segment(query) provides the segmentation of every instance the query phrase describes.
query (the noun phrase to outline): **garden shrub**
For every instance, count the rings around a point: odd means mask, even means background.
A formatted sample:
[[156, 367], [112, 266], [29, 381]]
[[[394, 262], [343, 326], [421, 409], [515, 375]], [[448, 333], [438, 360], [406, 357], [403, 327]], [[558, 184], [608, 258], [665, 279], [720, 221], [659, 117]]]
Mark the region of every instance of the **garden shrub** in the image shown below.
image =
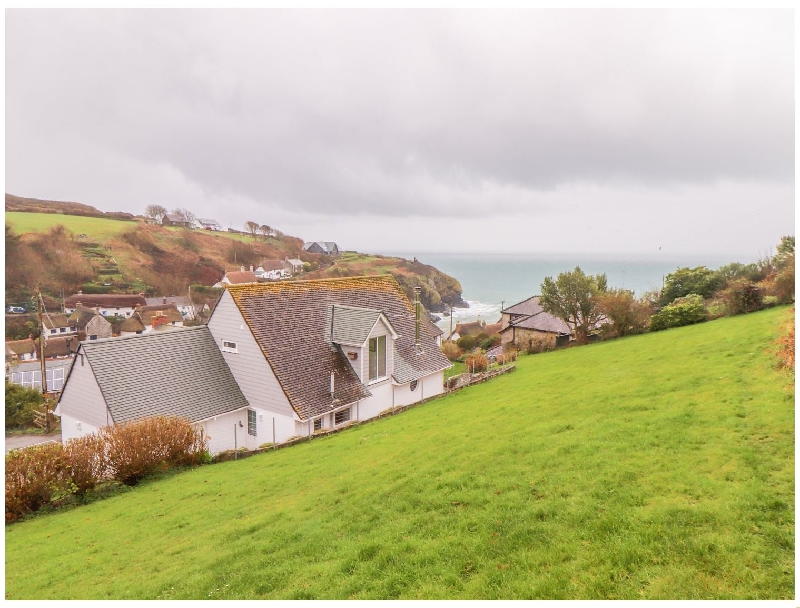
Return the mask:
[[35, 410], [41, 410], [44, 398], [41, 392], [36, 389], [22, 387], [21, 385], [5, 382], [5, 422], [6, 428], [23, 428], [33, 426], [33, 414]]
[[63, 491], [66, 486], [64, 475], [64, 457], [62, 444], [56, 443], [49, 443], [21, 450], [15, 450], [6, 455], [5, 464], [5, 477], [6, 523], [13, 522], [49, 503], [54, 495]]
[[650, 327], [652, 331], [657, 331], [669, 328], [683, 326], [703, 322], [707, 319], [707, 315], [704, 303], [703, 297], [696, 294], [691, 294], [684, 297], [678, 298], [671, 304], [662, 308], [659, 312], [651, 317], [651, 322]]
[[441, 348], [442, 353], [451, 361], [457, 360], [463, 354], [457, 343], [449, 340], [442, 343]]
[[464, 351], [469, 351], [475, 348], [476, 344], [476, 337], [467, 335], [459, 338], [457, 342], [458, 346]]
[[485, 354], [481, 353], [473, 353], [466, 358], [465, 361], [466, 370], [473, 373], [482, 372], [488, 370], [489, 361]]
[[728, 285], [717, 293], [717, 296], [724, 302], [726, 313], [732, 316], [760, 310], [763, 306], [762, 301], [762, 294], [759, 287], [746, 279], [735, 279], [728, 282]]
[[82, 495], [96, 487], [99, 483], [105, 479], [105, 443], [99, 435], [92, 434], [70, 440], [65, 443], [63, 448], [64, 464], [64, 475], [74, 493]]
[[105, 428], [100, 431], [100, 435], [105, 444], [106, 461], [109, 475], [114, 479], [126, 485], [135, 485], [146, 475], [159, 471], [166, 470], [174, 466], [201, 463], [205, 457], [205, 439], [201, 428], [194, 427], [188, 420], [171, 417], [151, 417]]

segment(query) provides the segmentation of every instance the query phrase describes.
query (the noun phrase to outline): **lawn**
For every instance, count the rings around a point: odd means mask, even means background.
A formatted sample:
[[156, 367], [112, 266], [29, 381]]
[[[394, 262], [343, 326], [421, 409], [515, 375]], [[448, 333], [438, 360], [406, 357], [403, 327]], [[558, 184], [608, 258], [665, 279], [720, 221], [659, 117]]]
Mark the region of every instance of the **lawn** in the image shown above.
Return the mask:
[[106, 500], [6, 527], [6, 599], [311, 599], [498, 599], [790, 599], [794, 597], [794, 399], [792, 379], [777, 369], [772, 344], [790, 311], [782, 308], [652, 334], [520, 358], [517, 371], [395, 415], [287, 449], [152, 480]]

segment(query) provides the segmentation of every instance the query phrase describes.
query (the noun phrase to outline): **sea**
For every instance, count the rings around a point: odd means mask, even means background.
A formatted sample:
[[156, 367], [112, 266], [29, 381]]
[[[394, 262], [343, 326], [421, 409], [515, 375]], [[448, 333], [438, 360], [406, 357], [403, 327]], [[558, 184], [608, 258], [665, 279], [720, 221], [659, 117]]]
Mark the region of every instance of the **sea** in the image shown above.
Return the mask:
[[462, 296], [470, 308], [453, 308], [452, 317], [444, 315], [437, 325], [447, 333], [458, 323], [479, 320], [494, 323], [500, 320], [500, 310], [540, 293], [543, 280], [548, 276], [556, 278], [559, 273], [573, 270], [577, 265], [587, 274], [606, 273], [609, 287], [630, 289], [638, 296], [652, 290], [661, 289], [666, 275], [681, 267], [705, 266], [711, 269], [736, 261], [747, 263], [755, 260], [738, 260], [714, 254], [672, 255], [668, 257], [650, 254], [645, 255], [549, 254], [504, 254], [380, 252], [385, 255], [414, 260], [433, 266], [460, 281], [462, 288]]

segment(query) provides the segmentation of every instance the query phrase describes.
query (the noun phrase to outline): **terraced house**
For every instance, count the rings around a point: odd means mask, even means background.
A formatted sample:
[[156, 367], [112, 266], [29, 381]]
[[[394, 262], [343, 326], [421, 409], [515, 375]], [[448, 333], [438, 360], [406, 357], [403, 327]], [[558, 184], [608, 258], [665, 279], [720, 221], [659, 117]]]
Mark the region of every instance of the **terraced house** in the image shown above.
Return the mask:
[[351, 278], [228, 286], [207, 325], [252, 411], [249, 426], [248, 447], [286, 439], [342, 426], [352, 421], [369, 419], [385, 411], [439, 394], [443, 391], [443, 371], [451, 365], [440, 352], [428, 323], [419, 321], [415, 309], [395, 279], [389, 275]]

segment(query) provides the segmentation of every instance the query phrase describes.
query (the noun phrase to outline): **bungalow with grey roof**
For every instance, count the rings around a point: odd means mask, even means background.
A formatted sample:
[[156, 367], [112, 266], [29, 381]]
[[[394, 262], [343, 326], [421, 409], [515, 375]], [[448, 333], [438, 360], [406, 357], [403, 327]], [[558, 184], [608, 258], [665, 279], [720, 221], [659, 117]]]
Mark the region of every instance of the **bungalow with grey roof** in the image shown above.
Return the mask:
[[[207, 327], [199, 326], [113, 339], [81, 343], [71, 365], [54, 413], [61, 418], [62, 441], [93, 433], [104, 427], [152, 416], [175, 416], [185, 418], [203, 428], [211, 453], [245, 447], [252, 449], [258, 447], [254, 432], [257, 422], [256, 413], [248, 404]], [[136, 373], [129, 373], [133, 364]]]
[[304, 242], [304, 249], [311, 253], [317, 253], [334, 256], [339, 255], [340, 252], [338, 246], [335, 242], [328, 242], [319, 241], [315, 242]]

